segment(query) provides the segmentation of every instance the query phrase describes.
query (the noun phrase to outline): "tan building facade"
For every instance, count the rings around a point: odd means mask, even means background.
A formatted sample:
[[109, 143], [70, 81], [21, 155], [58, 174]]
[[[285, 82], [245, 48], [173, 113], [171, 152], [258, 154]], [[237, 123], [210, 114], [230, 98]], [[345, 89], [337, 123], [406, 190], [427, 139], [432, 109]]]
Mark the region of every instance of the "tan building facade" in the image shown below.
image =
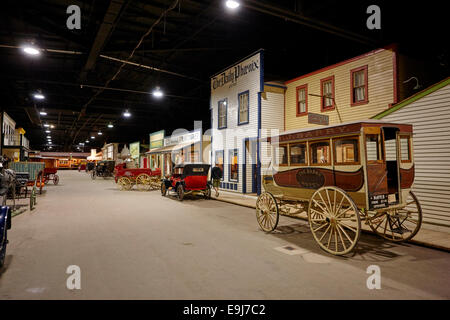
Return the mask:
[[285, 117], [284, 130], [288, 130], [318, 126], [308, 122], [308, 114], [312, 113], [329, 116], [329, 125], [369, 118], [386, 109], [391, 105], [397, 102], [397, 63], [398, 57], [394, 46], [375, 50], [367, 53], [296, 78], [286, 82], [285, 105]]

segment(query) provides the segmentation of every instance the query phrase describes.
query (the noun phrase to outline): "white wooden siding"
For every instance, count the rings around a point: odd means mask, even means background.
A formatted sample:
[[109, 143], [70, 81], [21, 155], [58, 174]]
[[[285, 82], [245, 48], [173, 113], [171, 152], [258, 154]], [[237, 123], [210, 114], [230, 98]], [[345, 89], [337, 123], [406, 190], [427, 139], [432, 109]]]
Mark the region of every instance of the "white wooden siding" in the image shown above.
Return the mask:
[[424, 227], [431, 228], [436, 225], [441, 226], [440, 230], [446, 230], [450, 233], [450, 85], [447, 85], [400, 109], [381, 119], [386, 121], [413, 124], [413, 138], [415, 169], [415, 178], [413, 190], [419, 198], [424, 215]]
[[[257, 138], [258, 130], [258, 95], [261, 83], [260, 74], [261, 70], [258, 72], [254, 71], [244, 76], [241, 76], [235, 84], [228, 84], [216, 89], [211, 88], [211, 104], [210, 108], [212, 113], [212, 162], [215, 163], [215, 151], [224, 150], [224, 162], [223, 183], [230, 183], [235, 184], [236, 182], [229, 180], [229, 170], [230, 150], [234, 149], [238, 149], [238, 164], [239, 170], [238, 175], [237, 190], [227, 190], [232, 191], [243, 192], [243, 175], [244, 153], [244, 138]], [[238, 125], [238, 94], [249, 90], [249, 123], [244, 125]], [[227, 129], [218, 130], [218, 102], [226, 98], [227, 100]], [[259, 53], [239, 63], [245, 65], [254, 60], [258, 60], [259, 68], [261, 68], [261, 57]], [[251, 191], [251, 184], [246, 183], [247, 192]], [[226, 134], [230, 134], [226, 139], [220, 136]]]

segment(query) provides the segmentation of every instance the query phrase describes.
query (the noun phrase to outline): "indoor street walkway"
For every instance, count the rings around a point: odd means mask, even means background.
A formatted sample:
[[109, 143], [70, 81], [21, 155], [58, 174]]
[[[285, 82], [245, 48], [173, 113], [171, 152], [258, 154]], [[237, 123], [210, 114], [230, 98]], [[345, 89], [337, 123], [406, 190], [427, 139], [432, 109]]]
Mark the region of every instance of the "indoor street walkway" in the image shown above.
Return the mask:
[[[181, 203], [173, 197], [163, 198], [159, 192], [118, 191], [112, 179], [99, 178], [94, 181], [84, 172], [60, 171], [60, 186], [48, 185], [38, 200], [37, 209], [14, 217], [9, 235], [10, 242], [7, 250], [6, 265], [0, 272], [0, 300], [7, 299], [450, 299], [449, 255], [445, 252], [409, 244], [394, 244], [368, 234], [362, 234], [356, 253], [348, 257], [334, 257], [320, 250], [313, 238], [305, 221], [282, 217], [280, 226], [274, 234], [266, 234], [258, 228], [253, 209], [213, 200], [187, 198]], [[68, 290], [66, 269], [73, 264], [81, 268], [81, 290]], [[369, 290], [366, 285], [369, 275], [366, 270], [371, 265], [379, 266], [381, 273], [381, 289]]]

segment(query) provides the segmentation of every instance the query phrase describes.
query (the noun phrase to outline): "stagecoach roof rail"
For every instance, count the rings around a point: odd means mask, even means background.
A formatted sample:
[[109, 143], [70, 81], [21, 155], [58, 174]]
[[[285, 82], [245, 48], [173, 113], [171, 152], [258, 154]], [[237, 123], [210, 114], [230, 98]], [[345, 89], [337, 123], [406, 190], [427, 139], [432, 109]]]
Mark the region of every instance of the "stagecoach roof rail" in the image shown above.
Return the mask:
[[277, 135], [270, 136], [263, 138], [260, 139], [260, 141], [264, 141], [283, 136], [291, 134], [303, 133], [305, 132], [319, 130], [334, 128], [340, 127], [357, 124], [384, 124], [393, 126], [397, 126], [402, 125], [412, 126], [411, 124], [401, 123], [403, 124], [390, 122], [382, 120], [367, 119], [365, 120], [355, 121], [336, 124], [332, 125], [324, 126], [311, 127], [300, 129], [294, 129], [282, 132]]

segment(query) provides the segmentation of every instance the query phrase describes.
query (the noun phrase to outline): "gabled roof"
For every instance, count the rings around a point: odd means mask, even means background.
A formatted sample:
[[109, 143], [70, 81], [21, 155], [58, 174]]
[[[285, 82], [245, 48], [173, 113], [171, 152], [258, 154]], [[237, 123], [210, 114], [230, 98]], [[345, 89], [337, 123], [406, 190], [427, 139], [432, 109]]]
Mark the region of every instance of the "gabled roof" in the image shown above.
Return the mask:
[[450, 77], [447, 77], [447, 78], [425, 89], [398, 103], [394, 105], [390, 108], [372, 117], [374, 119], [380, 119], [406, 106], [432, 93], [450, 84]]

